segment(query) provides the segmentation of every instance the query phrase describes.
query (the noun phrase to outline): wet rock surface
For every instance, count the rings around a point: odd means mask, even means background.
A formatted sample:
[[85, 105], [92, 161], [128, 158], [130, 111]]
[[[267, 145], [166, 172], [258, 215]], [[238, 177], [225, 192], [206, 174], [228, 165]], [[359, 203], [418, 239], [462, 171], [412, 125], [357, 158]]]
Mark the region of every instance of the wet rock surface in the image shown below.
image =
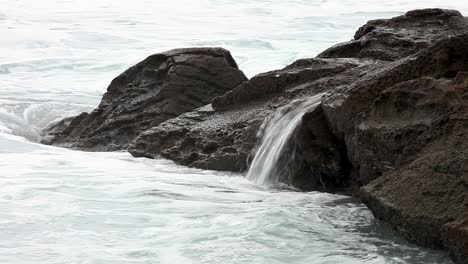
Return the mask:
[[208, 103], [215, 97], [223, 94], [243, 82], [247, 79], [237, 66], [229, 51], [221, 48], [191, 48], [187, 49], [178, 49], [150, 56], [141, 62], [130, 68], [114, 79], [109, 86], [99, 106], [90, 113], [83, 113], [76, 117], [63, 120], [48, 129], [42, 143], [97, 151], [109, 151], [126, 149], [129, 143], [143, 131], [186, 112], [191, 111]]
[[444, 245], [449, 249], [452, 254], [452, 256], [456, 263], [468, 263], [468, 211], [463, 212], [465, 213], [460, 214], [458, 218], [454, 221], [444, 225], [442, 230]]
[[[301, 98], [329, 90], [338, 85], [349, 84], [355, 75], [372, 67], [369, 62], [357, 62], [350, 60], [307, 59], [298, 61], [282, 70], [261, 74], [242, 84], [226, 94], [213, 100], [213, 104], [193, 112], [188, 113], [167, 121], [142, 133], [129, 147], [129, 152], [138, 157], [155, 157], [159, 156], [173, 160], [180, 164], [206, 169], [238, 171], [246, 171], [249, 161], [259, 137], [257, 135], [262, 124], [273, 114], [275, 110], [297, 98]], [[275, 82], [289, 84], [281, 89], [270, 89]], [[316, 74], [312, 77], [302, 78], [301, 76], [309, 72], [320, 72], [323, 68], [322, 74]], [[252, 99], [239, 99], [253, 92]], [[336, 73], [333, 76], [327, 72], [332, 67]], [[284, 79], [296, 79], [296, 83], [290, 83]], [[261, 92], [254, 92], [258, 86]], [[238, 97], [233, 97], [236, 92]]]
[[[163, 157], [184, 165], [206, 169], [237, 171], [246, 171], [265, 124], [279, 108], [297, 99], [302, 99], [325, 92], [320, 105], [314, 110], [304, 115], [300, 126], [296, 129], [288, 151], [294, 158], [288, 165], [289, 176], [282, 178], [287, 183], [301, 189], [334, 192], [348, 191], [361, 198], [378, 218], [387, 222], [409, 240], [428, 247], [448, 249], [457, 263], [467, 263], [468, 157], [468, 21], [455, 10], [426, 9], [412, 11], [395, 18], [370, 21], [356, 32], [353, 40], [331, 47], [315, 58], [298, 60], [283, 69], [260, 74], [247, 80], [227, 51], [220, 49], [193, 49], [173, 51], [144, 61], [142, 65], [133, 67], [112, 82], [100, 105], [95, 111], [64, 120], [49, 129], [44, 143], [94, 150], [126, 149], [136, 157]], [[142, 69], [149, 68], [158, 74], [147, 77]], [[158, 85], [146, 85], [154, 81]]]
[[366, 58], [377, 59], [387, 61], [393, 61], [408, 56], [428, 47], [433, 43], [439, 40], [441, 36], [446, 37], [451, 34], [456, 34], [458, 30], [464, 30], [466, 22], [460, 12], [453, 10], [429, 9], [409, 11], [404, 15], [389, 19], [372, 20], [368, 22], [357, 31], [352, 41], [338, 44], [322, 52], [318, 57], [335, 58]]
[[[367, 160], [364, 176], [358, 178], [359, 184], [369, 183], [361, 188], [359, 192], [363, 200], [377, 217], [390, 223], [408, 239], [422, 245], [434, 248], [446, 247], [457, 252], [458, 248], [444, 242], [442, 231], [444, 225], [456, 219], [459, 214], [468, 208], [468, 85], [464, 72], [460, 72], [455, 79], [425, 77], [396, 85], [384, 91], [376, 101], [371, 111], [363, 123], [359, 124], [355, 139], [359, 145], [364, 141], [368, 142], [367, 146], [360, 145], [361, 150], [355, 149], [355, 156], [362, 152], [375, 158]], [[454, 239], [461, 243], [465, 238], [461, 240], [451, 237], [454, 233], [446, 233], [445, 240], [452, 244]]]
[[[458, 222], [453, 222], [468, 206], [468, 171], [466, 167], [468, 163], [468, 89], [467, 72], [468, 68], [467, 27], [455, 12], [449, 11], [425, 10], [416, 12], [418, 19], [439, 19], [453, 13], [446, 25], [456, 21], [452, 28], [459, 31], [440, 32], [427, 30], [430, 36], [420, 50], [401, 58], [387, 56], [384, 63], [376, 69], [367, 73], [348, 86], [338, 87], [323, 97], [322, 104], [324, 119], [323, 126], [328, 126], [331, 135], [328, 140], [319, 140], [314, 143], [323, 146], [324, 150], [305, 149], [302, 154], [303, 158], [302, 167], [310, 167], [300, 172], [297, 177], [309, 176], [308, 182], [321, 182], [319, 189], [331, 191], [336, 187], [349, 186], [368, 206], [376, 217], [389, 223], [409, 240], [428, 247], [450, 249], [457, 263], [466, 263], [466, 239]], [[318, 130], [316, 121], [304, 116], [303, 130], [313, 134]], [[348, 51], [344, 56], [356, 58], [372, 56], [365, 50]], [[323, 153], [334, 154], [328, 156], [330, 166], [323, 168], [324, 161], [306, 158]], [[314, 137], [296, 137], [297, 144], [304, 146]], [[343, 162], [343, 155], [337, 155], [344, 148], [348, 162]], [[380, 21], [371, 32], [378, 30], [379, 26], [389, 24]], [[321, 57], [332, 56], [325, 51]], [[361, 28], [357, 35], [367, 30]], [[389, 20], [398, 21], [403, 18]]]
[[257, 105], [220, 113], [214, 111], [210, 104], [193, 112], [187, 113], [149, 129], [140, 134], [130, 146], [129, 151], [133, 156], [154, 158], [161, 157], [173, 160], [178, 163], [183, 165], [206, 169], [232, 171], [240, 172], [247, 169], [248, 158], [257, 140], [257, 131], [263, 121], [273, 110], [266, 107], [260, 110]]

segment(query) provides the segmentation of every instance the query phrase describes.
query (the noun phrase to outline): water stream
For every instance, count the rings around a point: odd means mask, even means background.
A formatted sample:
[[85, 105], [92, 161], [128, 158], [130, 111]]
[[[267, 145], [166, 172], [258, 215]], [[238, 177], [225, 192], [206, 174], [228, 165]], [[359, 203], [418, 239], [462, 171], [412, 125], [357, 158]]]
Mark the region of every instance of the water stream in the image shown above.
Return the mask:
[[304, 114], [311, 111], [320, 104], [320, 101], [323, 94], [319, 94], [309, 98], [296, 100], [278, 110], [271, 120], [267, 120], [260, 132], [261, 140], [247, 174], [247, 178], [259, 184], [265, 185], [278, 183], [280, 179], [287, 176], [288, 163], [294, 159], [294, 150], [287, 154], [288, 158], [280, 161], [281, 157], [290, 143], [291, 137], [301, 121]]
[[[249, 76], [284, 66], [299, 58], [312, 57], [335, 43], [349, 40], [357, 29], [368, 20], [398, 15], [407, 10], [426, 6], [456, 8], [468, 15], [468, 2], [464, 0], [389, 0], [384, 3], [367, 0], [172, 0], [80, 0], [0, 0], [0, 154], [0, 264], [69, 264], [204, 263], [242, 264], [369, 263], [442, 264], [451, 262], [445, 253], [421, 248], [405, 241], [386, 226], [377, 221], [363, 204], [344, 196], [313, 192], [304, 193], [272, 188], [250, 181], [242, 174], [189, 169], [165, 160], [135, 159], [125, 152], [93, 153], [65, 149], [38, 144], [42, 129], [53, 121], [95, 108], [111, 79], [127, 68], [151, 54], [179, 47], [200, 46], [222, 46], [230, 50], [241, 68]], [[275, 161], [303, 114], [314, 107], [316, 101], [295, 101], [295, 107], [286, 107], [265, 126], [265, 147], [259, 146], [259, 154], [248, 177], [260, 183], [271, 182], [281, 169]]]

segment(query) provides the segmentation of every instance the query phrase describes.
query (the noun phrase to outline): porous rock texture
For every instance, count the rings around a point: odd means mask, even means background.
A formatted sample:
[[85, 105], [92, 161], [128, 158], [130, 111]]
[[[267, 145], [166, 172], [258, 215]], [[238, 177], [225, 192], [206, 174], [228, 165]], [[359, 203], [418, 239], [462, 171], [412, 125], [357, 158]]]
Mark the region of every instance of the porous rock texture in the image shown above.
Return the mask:
[[[322, 53], [319, 57], [331, 57], [340, 56], [369, 59], [376, 53], [375, 59], [383, 59], [387, 62], [358, 78], [351, 85], [338, 87], [323, 97], [320, 113], [313, 117], [307, 114], [295, 140], [303, 159], [299, 172], [295, 175], [310, 186], [319, 185], [326, 190], [346, 186], [352, 187], [354, 191], [372, 211], [376, 217], [389, 223], [409, 240], [428, 247], [449, 249], [457, 263], [466, 263], [466, 252], [467, 238], [462, 231], [466, 229], [466, 215], [461, 214], [468, 209], [468, 48], [468, 34], [466, 21], [458, 12], [432, 9], [413, 11], [404, 16], [385, 21], [369, 22], [356, 33], [356, 38], [365, 40], [363, 46], [338, 45]], [[392, 51], [395, 44], [385, 47], [389, 42], [382, 35], [373, 43], [368, 41], [382, 32], [388, 32], [388, 26], [403, 21], [401, 30], [410, 35], [403, 38], [411, 40], [418, 38], [418, 49], [412, 49], [413, 45], [405, 46], [400, 53]], [[332, 135], [327, 137], [315, 137], [325, 127]], [[414, 31], [408, 22], [412, 20], [418, 20]], [[429, 25], [442, 25], [439, 32]], [[380, 47], [384, 48], [381, 53], [376, 51]], [[444, 33], [443, 26], [449, 26]], [[320, 119], [325, 120], [320, 126]]]
[[247, 79], [227, 50], [220, 48], [190, 48], [186, 49], [177, 49], [158, 54], [154, 54], [122, 73], [111, 82], [98, 107], [90, 113], [83, 113], [77, 116], [63, 120], [47, 129], [42, 141], [43, 143], [88, 150], [102, 151], [125, 150], [130, 142], [143, 131], [186, 112], [191, 111], [208, 103], [215, 97], [223, 94], [243, 82]]
[[297, 98], [302, 98], [331, 89], [337, 85], [349, 84], [353, 76], [372, 67], [368, 62], [361, 62], [357, 63], [352, 59], [331, 59], [302, 59], [283, 69], [258, 75], [222, 96], [214, 99], [212, 104], [197, 110], [167, 121], [140, 134], [131, 145], [129, 150], [134, 156], [143, 157], [154, 157], [161, 156], [175, 161], [180, 164], [206, 169], [237, 171], [242, 171], [247, 169], [250, 156], [258, 139], [257, 134], [262, 123], [271, 116], [276, 109]]
[[[49, 129], [46, 143], [89, 149], [108, 150], [127, 148], [132, 155], [139, 157], [164, 157], [184, 165], [207, 169], [238, 171], [245, 171], [263, 132], [263, 126], [277, 109], [296, 99], [302, 99], [325, 92], [320, 105], [304, 115], [290, 143], [295, 158], [289, 164], [289, 175], [281, 180], [298, 188], [333, 192], [349, 190], [367, 204], [376, 217], [387, 222], [409, 240], [428, 247], [448, 249], [457, 263], [468, 263], [468, 22], [460, 13], [453, 10], [425, 9], [411, 11], [399, 17], [370, 21], [358, 30], [351, 41], [333, 46], [312, 59], [301, 59], [280, 70], [263, 73], [246, 80], [227, 51], [218, 49], [189, 50], [165, 53], [156, 65], [164, 74], [156, 74], [160, 89], [166, 89], [165, 96], [159, 97], [145, 88], [141, 94], [131, 89], [142, 85], [127, 86], [129, 73], [114, 80], [99, 107], [91, 113], [65, 120]], [[179, 54], [188, 61], [195, 55], [196, 67], [191, 63], [180, 63], [169, 54]], [[182, 103], [193, 97], [200, 98], [187, 107], [179, 108]], [[140, 68], [131, 70], [134, 76], [143, 76]], [[177, 66], [172, 74], [166, 65], [171, 63]], [[182, 91], [193, 91], [190, 96], [181, 98]], [[153, 98], [163, 98], [169, 102], [164, 104]], [[176, 89], [181, 86], [192, 89]]]
[[468, 210], [465, 210], [465, 212], [459, 215], [457, 219], [443, 226], [443, 230], [442, 232], [444, 241], [444, 245], [452, 252], [452, 256], [456, 263], [468, 263]]

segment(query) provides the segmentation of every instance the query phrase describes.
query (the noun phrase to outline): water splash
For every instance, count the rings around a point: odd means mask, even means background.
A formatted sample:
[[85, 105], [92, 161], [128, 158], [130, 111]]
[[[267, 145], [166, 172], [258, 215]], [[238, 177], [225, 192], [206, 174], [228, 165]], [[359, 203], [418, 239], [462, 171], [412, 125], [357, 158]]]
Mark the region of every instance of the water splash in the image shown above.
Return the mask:
[[260, 146], [258, 147], [254, 158], [247, 174], [247, 178], [259, 184], [266, 184], [277, 183], [287, 172], [287, 163], [294, 159], [294, 151], [283, 161], [282, 156], [286, 150], [294, 131], [301, 121], [304, 114], [313, 110], [318, 105], [323, 94], [319, 94], [306, 99], [296, 100], [278, 110], [271, 120], [264, 124], [265, 128], [261, 129], [263, 136]]

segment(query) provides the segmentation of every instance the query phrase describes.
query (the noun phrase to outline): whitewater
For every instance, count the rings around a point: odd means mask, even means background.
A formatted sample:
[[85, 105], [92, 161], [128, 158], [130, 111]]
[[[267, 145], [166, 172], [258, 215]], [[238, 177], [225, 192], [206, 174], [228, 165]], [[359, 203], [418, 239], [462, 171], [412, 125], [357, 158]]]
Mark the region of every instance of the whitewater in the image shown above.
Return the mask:
[[181, 47], [200, 46], [221, 46], [230, 50], [241, 68], [248, 76], [283, 67], [297, 59], [312, 57], [333, 44], [351, 39], [356, 29], [368, 20], [395, 16], [414, 8], [440, 7], [457, 9], [468, 16], [468, 3], [464, 0], [390, 1], [380, 2], [365, 0], [196, 0], [151, 1], [141, 0], [41, 0], [0, 1], [0, 264], [51, 263], [195, 263], [295, 263], [451, 263], [446, 253], [421, 248], [405, 241], [387, 226], [374, 219], [371, 213], [363, 204], [347, 196], [273, 188], [250, 180], [244, 174], [200, 170], [178, 166], [170, 161], [134, 158], [126, 152], [94, 153], [58, 148], [39, 144], [42, 130], [54, 121], [96, 108], [110, 80], [127, 68], [151, 54]]

